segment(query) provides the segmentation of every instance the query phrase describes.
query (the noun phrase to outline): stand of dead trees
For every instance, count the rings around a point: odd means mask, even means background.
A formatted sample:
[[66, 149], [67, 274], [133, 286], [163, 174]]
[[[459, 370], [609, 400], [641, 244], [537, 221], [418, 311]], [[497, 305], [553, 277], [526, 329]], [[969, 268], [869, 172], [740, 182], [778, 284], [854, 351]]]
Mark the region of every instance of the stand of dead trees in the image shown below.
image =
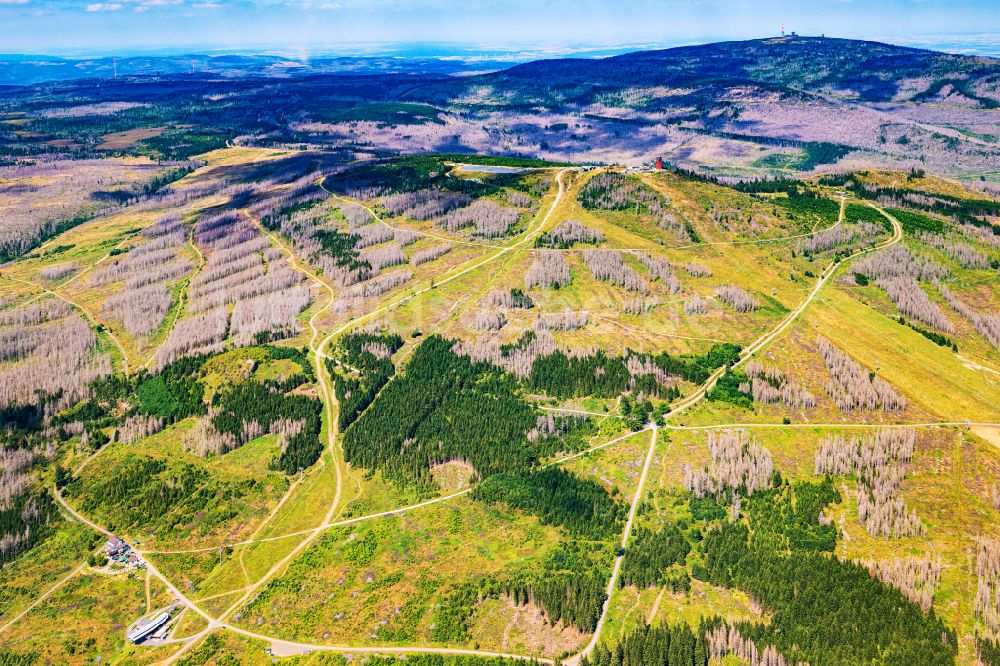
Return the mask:
[[535, 320], [534, 325], [535, 330], [549, 330], [566, 331], [577, 330], [587, 325], [589, 321], [589, 313], [581, 311], [564, 311], [557, 313], [546, 313], [542, 314]]
[[668, 289], [671, 294], [675, 294], [680, 291], [681, 286], [678, 280], [674, 274], [668, 261], [664, 258], [655, 256], [645, 253], [638, 253], [637, 257], [639, 261], [650, 273], [654, 280], [658, 280]]
[[990, 637], [995, 640], [1000, 638], [1000, 540], [992, 538], [981, 538], [977, 546], [976, 558], [977, 591], [974, 603], [976, 615], [983, 623]]
[[472, 327], [476, 330], [481, 331], [495, 331], [499, 330], [505, 326], [507, 321], [502, 311], [496, 310], [484, 310], [477, 313], [472, 323]]
[[820, 337], [818, 341], [819, 349], [825, 364], [831, 376], [831, 380], [826, 384], [826, 391], [834, 400], [841, 411], [864, 410], [900, 411], [906, 409], [907, 403], [905, 397], [897, 393], [887, 382], [864, 369], [855, 361], [824, 338]]
[[871, 244], [878, 236], [884, 233], [885, 229], [880, 225], [867, 222], [860, 222], [856, 224], [843, 224], [821, 231], [806, 239], [798, 242], [796, 251], [800, 254], [817, 254], [829, 250], [857, 244], [862, 246]]
[[126, 418], [117, 428], [115, 432], [115, 436], [117, 440], [126, 444], [130, 444], [162, 431], [165, 424], [163, 417], [136, 414]]
[[46, 410], [58, 410], [72, 405], [88, 396], [88, 386], [91, 380], [110, 374], [112, 370], [109, 355], [99, 352], [97, 335], [87, 322], [62, 301], [53, 299], [44, 299], [13, 310], [0, 312], [0, 364], [0, 407], [37, 405], [41, 395], [59, 396], [54, 402], [46, 403]]
[[942, 282], [938, 282], [937, 286], [941, 294], [953, 309], [964, 317], [986, 341], [996, 349], [1000, 349], [1000, 315], [993, 313], [983, 314], [954, 295], [948, 287]]
[[591, 228], [576, 220], [567, 220], [558, 225], [550, 231], [541, 235], [536, 242], [536, 246], [541, 247], [567, 248], [571, 247], [576, 243], [597, 244], [604, 240], [604, 234], [598, 229]]
[[851, 268], [852, 273], [863, 275], [868, 278], [874, 280], [882, 278], [907, 277], [917, 280], [929, 280], [946, 277], [948, 273], [946, 268], [932, 259], [916, 255], [907, 247], [901, 244], [897, 244], [888, 248], [877, 251], [855, 261]]
[[405, 264], [408, 261], [406, 256], [399, 245], [394, 243], [364, 249], [359, 254], [359, 259], [369, 264], [375, 273], [379, 273], [384, 268]]
[[870, 572], [885, 583], [899, 589], [907, 599], [919, 605], [925, 613], [931, 609], [935, 591], [940, 583], [943, 566], [939, 557], [932, 558], [929, 553], [923, 557], [907, 557], [869, 563], [868, 567]]
[[583, 255], [584, 264], [595, 278], [615, 284], [629, 291], [645, 295], [649, 293], [649, 286], [635, 270], [624, 262], [621, 252], [615, 250], [596, 249], [592, 250], [584, 250]]
[[721, 663], [727, 655], [732, 655], [751, 666], [786, 666], [788, 662], [784, 658], [773, 645], [767, 645], [762, 651], [753, 640], [742, 636], [737, 627], [727, 624], [721, 624], [706, 632], [705, 636], [708, 646], [708, 658]]
[[443, 256], [452, 250], [452, 245], [444, 243], [436, 245], [414, 252], [411, 258], [411, 263], [416, 266], [431, 262]]
[[571, 280], [570, 270], [561, 253], [553, 251], [544, 251], [536, 254], [532, 263], [524, 277], [526, 290], [534, 287], [549, 288], [558, 288], [569, 285]]
[[712, 272], [710, 266], [693, 261], [692, 261], [685, 265], [685, 269], [688, 273], [690, 275], [694, 277], [704, 277], [711, 276]]
[[513, 309], [530, 309], [534, 307], [534, 301], [519, 289], [494, 289], [489, 292], [484, 300], [486, 305], [489, 307]]
[[753, 296], [737, 285], [722, 285], [716, 289], [716, 293], [717, 297], [736, 311], [742, 313], [747, 313], [757, 309], [760, 306], [758, 300]]
[[926, 293], [912, 277], [888, 277], [877, 280], [876, 284], [883, 289], [897, 307], [900, 313], [943, 332], [951, 334], [955, 332], [954, 326], [942, 312], [938, 305], [929, 299]]
[[778, 368], [767, 366], [755, 360], [750, 360], [745, 369], [746, 374], [751, 380], [751, 391], [754, 401], [766, 404], [780, 403], [789, 407], [809, 409], [816, 407], [816, 401], [812, 394], [793, 381], [789, 380]]
[[920, 241], [930, 246], [942, 251], [964, 268], [975, 269], [990, 269], [990, 262], [988, 256], [979, 250], [967, 244], [956, 241], [937, 234], [923, 232], [918, 234]]
[[709, 309], [708, 302], [697, 294], [694, 294], [684, 302], [684, 311], [686, 315], [699, 314], [706, 314]]
[[383, 196], [381, 200], [381, 206], [391, 214], [395, 216], [404, 216], [417, 220], [427, 220], [445, 215], [451, 211], [471, 203], [472, 199], [464, 194], [435, 189], [427, 189], [410, 192], [405, 192]]
[[229, 322], [229, 314], [224, 307], [195, 316], [180, 319], [171, 330], [167, 338], [157, 350], [154, 357], [155, 367], [160, 368], [182, 357], [200, 354], [217, 353], [223, 349]]
[[446, 230], [453, 232], [469, 226], [475, 226], [474, 235], [486, 238], [496, 238], [506, 235], [510, 229], [520, 219], [520, 213], [518, 209], [502, 206], [491, 200], [480, 199], [467, 206], [453, 210], [437, 219], [437, 224]]
[[756, 491], [770, 486], [774, 468], [770, 453], [767, 449], [752, 441], [746, 431], [738, 430], [725, 430], [718, 433], [710, 432], [708, 438], [708, 444], [711, 457], [710, 469], [695, 469], [689, 463], [684, 466], [684, 485], [697, 499], [714, 496], [726, 490], [730, 490], [745, 495], [749, 495]]
[[452, 349], [456, 354], [469, 357], [472, 361], [492, 363], [521, 378], [525, 378], [530, 375], [536, 359], [554, 354], [558, 348], [552, 335], [543, 329], [531, 334], [529, 339], [522, 343], [505, 349], [498, 339], [490, 338], [473, 342], [459, 341], [455, 343]]
[[354, 242], [354, 247], [360, 250], [375, 245], [386, 242], [394, 238], [394, 232], [392, 228], [382, 222], [350, 230], [352, 234], [358, 238]]
[[915, 511], [907, 511], [900, 493], [901, 485], [906, 473], [906, 466], [912, 458], [915, 441], [915, 431], [911, 429], [883, 429], [868, 437], [846, 439], [839, 436], [828, 437], [822, 441], [815, 455], [815, 470], [816, 474], [857, 475], [858, 519], [871, 535], [891, 538], [920, 535], [925, 530]]

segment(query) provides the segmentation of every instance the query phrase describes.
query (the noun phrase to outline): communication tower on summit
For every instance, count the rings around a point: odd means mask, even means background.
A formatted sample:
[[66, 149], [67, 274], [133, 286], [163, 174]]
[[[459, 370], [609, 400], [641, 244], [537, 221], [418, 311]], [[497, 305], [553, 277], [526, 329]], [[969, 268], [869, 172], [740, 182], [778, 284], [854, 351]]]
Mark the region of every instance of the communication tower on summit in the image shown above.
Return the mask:
[[785, 30], [784, 25], [782, 20], [781, 27], [781, 36], [784, 37], [785, 35]]

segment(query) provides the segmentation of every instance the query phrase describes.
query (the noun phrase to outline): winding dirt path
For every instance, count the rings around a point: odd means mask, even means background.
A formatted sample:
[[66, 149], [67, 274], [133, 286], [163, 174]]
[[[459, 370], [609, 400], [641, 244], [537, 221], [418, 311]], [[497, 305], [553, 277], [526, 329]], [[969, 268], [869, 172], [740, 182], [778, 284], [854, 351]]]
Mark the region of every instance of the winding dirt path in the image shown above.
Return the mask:
[[601, 632], [607, 620], [608, 611], [613, 594], [616, 588], [628, 540], [631, 533], [638, 508], [644, 496], [645, 485], [655, 452], [658, 435], [658, 426], [651, 424], [652, 434], [644, 463], [630, 507], [618, 553], [615, 558], [606, 591], [606, 596], [599, 619], [590, 641], [579, 653], [564, 661], [565, 666], [577, 666], [584, 656], [589, 655], [597, 645], [600, 639]]
[[44, 601], [66, 583], [81, 572], [88, 565], [84, 562], [40, 596], [34, 601], [0, 628], [0, 634], [12, 626], [36, 607]]
[[509, 245], [503, 246], [496, 252], [439, 280], [431, 279], [426, 282], [425, 286], [403, 293], [402, 296], [345, 323], [326, 336], [320, 344], [320, 349], [324, 348], [331, 340], [353, 327], [374, 317], [398, 307], [410, 301], [415, 297], [456, 280], [479, 268], [488, 264], [531, 241], [543, 228], [556, 209], [566, 191], [563, 179], [564, 174], [574, 169], [569, 168], [559, 171], [556, 178], [558, 186], [557, 193], [546, 213], [538, 223], [524, 233], [521, 238]]
[[[564, 193], [563, 175], [566, 170], [562, 170], [557, 175], [558, 190], [548, 210], [537, 225], [527, 231], [521, 239], [507, 246], [503, 246], [495, 253], [436, 282], [432, 280], [425, 286], [407, 293], [401, 298], [346, 322], [325, 337], [317, 345], [318, 331], [315, 325], [316, 318], [331, 307], [336, 297], [334, 289], [302, 263], [288, 245], [250, 216], [248, 212], [244, 212], [267, 236], [289, 256], [289, 260], [296, 269], [324, 286], [330, 292], [330, 299], [326, 305], [314, 313], [308, 322], [313, 334], [310, 343], [317, 377], [323, 399], [328, 432], [328, 451], [334, 465], [337, 479], [334, 499], [320, 526], [306, 532], [303, 540], [284, 557], [273, 565], [262, 578], [249, 586], [243, 595], [220, 615], [223, 620], [231, 615], [314, 541], [323, 530], [331, 526], [341, 499], [343, 482], [339, 455], [338, 428], [336, 414], [337, 402], [323, 363], [323, 350], [332, 339], [360, 323], [392, 308], [403, 304], [423, 293], [459, 278], [493, 261], [529, 241], [545, 224], [557, 208]], [[391, 515], [397, 511], [389, 511], [381, 515]], [[366, 209], [377, 219], [371, 209]]]
[[264, 543], [302, 536], [310, 536], [332, 528], [356, 524], [374, 519], [393, 516], [409, 512], [438, 503], [447, 501], [471, 492], [471, 487], [454, 493], [415, 504], [366, 515], [328, 523], [316, 527], [277, 536], [190, 549], [172, 550], [148, 550], [136, 551], [143, 555], [170, 555], [217, 551], [218, 549]]
[[661, 587], [661, 588], [647, 617], [646, 622], [647, 626], [652, 624], [657, 614], [664, 595], [666, 591], [666, 587]]
[[[275, 563], [261, 579], [250, 584], [245, 590], [244, 594], [219, 615], [220, 619], [225, 619], [245, 603], [264, 585], [287, 566], [291, 561], [314, 541], [324, 528], [329, 527], [340, 504], [343, 486], [343, 475], [338, 451], [337, 401], [328, 379], [321, 352], [322, 345], [317, 346], [316, 341], [320, 333], [315, 324], [317, 318], [332, 306], [336, 298], [336, 293], [333, 288], [302, 263], [290, 248], [279, 238], [244, 211], [247, 216], [268, 238], [288, 255], [290, 262], [294, 268], [325, 288], [329, 294], [328, 302], [310, 317], [308, 324], [312, 332], [310, 348], [323, 402], [327, 426], [327, 451], [334, 469], [336, 481], [334, 497], [327, 512], [318, 527], [304, 532], [305, 538], [284, 557]], [[271, 519], [275, 511], [267, 519]]]
[[[791, 326], [812, 302], [823, 287], [842, 265], [858, 256], [894, 245], [902, 239], [902, 227], [898, 221], [879, 207], [868, 204], [887, 218], [893, 226], [894, 232], [890, 238], [869, 248], [860, 250], [840, 260], [836, 260], [827, 266], [806, 298], [798, 307], [791, 311], [772, 329], [761, 336], [741, 352], [741, 357], [732, 367], [737, 367], [752, 358], [753, 354], [762, 349]], [[588, 645], [580, 652], [565, 661], [566, 666], [577, 666], [583, 657], [589, 655], [599, 642], [601, 631], [605, 623], [612, 593], [619, 574], [623, 554], [616, 558], [607, 592], [607, 596], [597, 627]], [[695, 392], [683, 399], [672, 409], [664, 415], [665, 420], [675, 416], [700, 401], [729, 368], [723, 367], [716, 370]], [[621, 553], [625, 549], [632, 524], [632, 520], [653, 452], [651, 445], [640, 481], [638, 490], [630, 512], [630, 518], [623, 536]], [[846, 200], [841, 197], [838, 224], [842, 221], [845, 212]], [[654, 443], [657, 430], [654, 425]]]

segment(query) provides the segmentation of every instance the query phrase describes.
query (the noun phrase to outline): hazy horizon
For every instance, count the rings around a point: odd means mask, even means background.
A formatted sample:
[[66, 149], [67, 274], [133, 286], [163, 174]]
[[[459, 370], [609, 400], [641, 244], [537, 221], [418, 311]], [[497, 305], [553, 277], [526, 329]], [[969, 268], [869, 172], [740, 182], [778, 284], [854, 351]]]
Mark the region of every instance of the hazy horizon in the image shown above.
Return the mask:
[[[613, 44], [568, 42], [548, 44], [544, 47], [526, 43], [485, 43], [450, 41], [430, 41], [358, 42], [335, 45], [318, 43], [291, 45], [270, 44], [235, 46], [191, 43], [168, 46], [129, 46], [98, 48], [57, 48], [37, 50], [7, 51], [0, 53], [0, 61], [20, 57], [60, 58], [66, 60], [111, 57], [173, 57], [185, 55], [219, 56], [232, 55], [281, 57], [304, 60], [323, 57], [383, 57], [445, 59], [473, 62], [477, 60], [514, 63], [543, 58], [574, 57], [603, 57], [644, 50], [673, 48], [729, 41], [739, 41], [768, 38], [775, 35], [761, 34], [738, 38], [705, 36], [699, 39], [652, 41]], [[824, 34], [827, 38], [863, 40], [963, 55], [1000, 57], [1000, 35], [976, 33], [972, 34], [949, 34], [917, 35], [908, 38], [897, 38], [874, 36], [865, 37]], [[819, 36], [799, 32], [800, 36]]]
[[783, 25], [787, 32], [878, 41], [954, 52], [1000, 55], [1000, 14], [989, 0], [821, 0], [811, 3], [776, 0], [754, 3], [741, 0], [703, 0], [696, 2], [639, 0], [622, 5], [588, 0], [555, 0], [542, 4], [516, 0], [486, 0], [471, 5], [453, 0], [390, 0], [376, 3], [359, 0], [0, 0], [0, 21], [11, 27], [0, 48], [4, 53], [59, 56], [142, 55], [170, 52], [281, 52], [288, 55], [347, 52], [357, 56], [359, 50], [412, 45], [445, 44], [470, 46], [501, 52], [560, 55], [579, 49], [590, 51], [636, 47], [664, 47], [778, 35]]

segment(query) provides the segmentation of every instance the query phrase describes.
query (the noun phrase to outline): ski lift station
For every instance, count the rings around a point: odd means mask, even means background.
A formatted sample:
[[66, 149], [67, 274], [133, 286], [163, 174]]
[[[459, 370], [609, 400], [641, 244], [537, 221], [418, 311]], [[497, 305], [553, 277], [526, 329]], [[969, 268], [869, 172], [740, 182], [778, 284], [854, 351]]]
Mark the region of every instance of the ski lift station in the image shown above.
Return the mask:
[[145, 624], [137, 624], [127, 635], [128, 640], [134, 643], [140, 643], [153, 634], [167, 623], [171, 616], [169, 610], [160, 614]]

